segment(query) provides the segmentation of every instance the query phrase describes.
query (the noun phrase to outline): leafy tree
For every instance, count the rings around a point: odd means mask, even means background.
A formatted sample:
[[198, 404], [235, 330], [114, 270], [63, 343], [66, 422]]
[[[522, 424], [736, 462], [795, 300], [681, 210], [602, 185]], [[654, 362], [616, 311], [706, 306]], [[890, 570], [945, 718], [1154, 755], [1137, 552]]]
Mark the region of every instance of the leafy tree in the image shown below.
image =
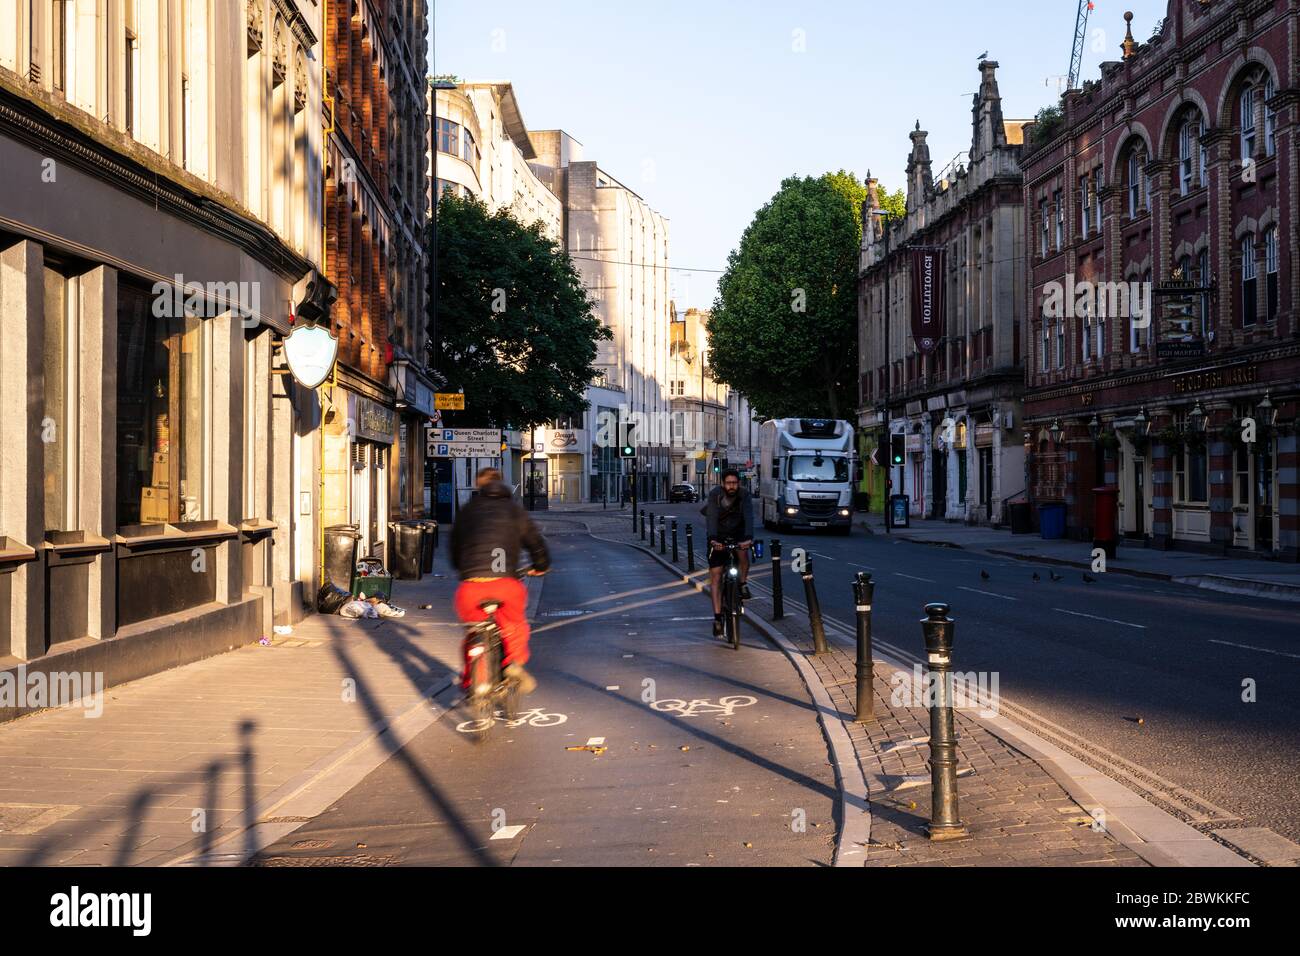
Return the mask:
[[861, 225], [860, 207], [866, 191], [851, 174], [841, 172], [817, 178], [786, 178], [777, 194], [758, 211], [729, 258], [709, 322], [710, 360], [716, 377], [745, 394], [760, 417], [843, 417], [850, 414], [857, 402], [857, 287]]
[[600, 323], [568, 253], [543, 234], [540, 223], [524, 226], [503, 209], [491, 214], [480, 200], [444, 194], [438, 208], [437, 250], [439, 287], [437, 326], [442, 370], [450, 391], [464, 390], [466, 411], [456, 413], [456, 423], [468, 427], [508, 427], [527, 429], [586, 409], [584, 391], [594, 375], [598, 341], [611, 338], [611, 332]]

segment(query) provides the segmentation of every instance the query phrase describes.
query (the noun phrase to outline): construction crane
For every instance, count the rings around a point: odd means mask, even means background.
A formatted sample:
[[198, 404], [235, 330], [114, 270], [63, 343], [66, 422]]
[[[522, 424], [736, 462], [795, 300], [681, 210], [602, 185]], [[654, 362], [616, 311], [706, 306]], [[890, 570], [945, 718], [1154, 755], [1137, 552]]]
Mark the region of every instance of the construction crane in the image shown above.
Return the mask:
[[1094, 8], [1094, 0], [1079, 0], [1072, 50], [1071, 61], [1068, 77], [1067, 89], [1076, 89], [1081, 70], [1083, 50], [1087, 32], [1087, 25], [1090, 13]]

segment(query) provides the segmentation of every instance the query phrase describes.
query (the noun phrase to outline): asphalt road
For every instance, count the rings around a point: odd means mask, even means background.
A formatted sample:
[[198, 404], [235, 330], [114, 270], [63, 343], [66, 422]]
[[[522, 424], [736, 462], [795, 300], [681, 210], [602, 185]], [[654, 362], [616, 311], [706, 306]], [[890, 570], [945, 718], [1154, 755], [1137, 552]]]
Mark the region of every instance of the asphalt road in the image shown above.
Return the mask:
[[[1152, 786], [1180, 800], [1206, 828], [1264, 825], [1300, 843], [1300, 811], [1295, 802], [1300, 772], [1300, 607], [1285, 602], [1223, 594], [1115, 573], [1096, 575], [1096, 584], [1084, 583], [1082, 571], [903, 541], [855, 528], [851, 537], [803, 533], [780, 535], [787, 563], [783, 578], [789, 616], [803, 597], [801, 580], [787, 568], [792, 548], [803, 547], [813, 556], [818, 593], [825, 614], [852, 629], [854, 620], [851, 580], [857, 570], [869, 570], [875, 582], [873, 624], [876, 640], [922, 655], [921, 617], [926, 602], [946, 601], [956, 622], [954, 661], [956, 670], [994, 673], [1009, 716], [1030, 726], [1024, 707], [1113, 765], [1131, 761]], [[698, 505], [655, 506], [654, 510], [702, 528]], [[1253, 685], [1254, 703], [1243, 700]], [[759, 529], [765, 541], [775, 534]]]
[[[560, 522], [547, 530], [557, 569], [543, 580], [529, 668], [541, 685], [521, 706], [534, 715], [516, 728], [499, 721], [484, 744], [456, 728], [468, 715], [451, 710], [321, 815], [261, 855], [283, 865], [319, 863], [360, 853], [378, 864], [449, 865], [829, 865], [836, 829], [834, 772], [805, 686], [785, 656], [749, 632], [739, 652], [710, 635], [711, 610], [707, 598], [667, 577], [651, 559], [622, 546], [555, 531], [579, 526]], [[565, 750], [585, 744], [602, 737], [605, 754]]]

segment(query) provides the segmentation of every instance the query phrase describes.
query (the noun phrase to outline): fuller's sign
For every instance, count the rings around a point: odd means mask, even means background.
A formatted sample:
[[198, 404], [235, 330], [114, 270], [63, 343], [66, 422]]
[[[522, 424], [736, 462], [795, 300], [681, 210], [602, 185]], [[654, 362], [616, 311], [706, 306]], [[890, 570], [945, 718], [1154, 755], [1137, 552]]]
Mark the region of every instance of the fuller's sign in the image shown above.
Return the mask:
[[911, 275], [912, 283], [912, 334], [919, 351], [926, 354], [934, 352], [943, 334], [944, 306], [944, 252], [942, 248], [915, 247], [912, 251]]

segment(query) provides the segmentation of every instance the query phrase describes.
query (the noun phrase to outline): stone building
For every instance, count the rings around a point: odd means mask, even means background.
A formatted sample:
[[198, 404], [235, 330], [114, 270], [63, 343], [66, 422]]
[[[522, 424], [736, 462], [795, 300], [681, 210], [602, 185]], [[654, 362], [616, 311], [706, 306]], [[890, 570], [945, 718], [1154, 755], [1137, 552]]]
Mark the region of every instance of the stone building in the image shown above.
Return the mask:
[[599, 343], [598, 378], [588, 390], [584, 432], [568, 463], [581, 462], [578, 481], [573, 483], [581, 500], [617, 499], [631, 469], [617, 458], [617, 435], [612, 445], [601, 443], [600, 412], [643, 422], [637, 471], [639, 500], [658, 500], [667, 495], [670, 476], [670, 429], [668, 377], [670, 320], [668, 220], [594, 161], [583, 158], [583, 145], [561, 130], [531, 132], [538, 155], [532, 170], [563, 203], [564, 241], [603, 324], [613, 331], [614, 339]]
[[363, 553], [385, 554], [389, 520], [422, 516], [426, 507], [424, 426], [433, 414], [435, 382], [431, 372], [426, 318], [427, 126], [426, 109], [427, 7], [423, 0], [398, 5], [370, 0], [324, 0], [322, 7], [329, 134], [326, 143], [325, 222], [327, 276], [338, 290], [333, 327], [340, 343], [336, 374], [325, 388], [323, 524], [358, 526]]
[[728, 458], [729, 387], [713, 378], [709, 357], [707, 324], [710, 313], [691, 308], [678, 315], [674, 306], [671, 314], [668, 368], [668, 386], [671, 402], [671, 484], [690, 482], [703, 495], [719, 481], [720, 473], [713, 469], [726, 467]]
[[1131, 24], [1119, 60], [1102, 64], [1100, 77], [1064, 94], [1060, 111], [1028, 129], [1025, 155], [1026, 341], [1028, 384], [1024, 441], [1032, 452], [1030, 492], [1039, 510], [1064, 507], [1067, 534], [1088, 540], [1097, 529], [1095, 487], [1117, 487], [1120, 532], [1146, 544], [1223, 550], [1234, 548], [1293, 558], [1297, 555], [1296, 423], [1300, 373], [1300, 255], [1295, 238], [1300, 179], [1294, 40], [1300, 17], [1293, 3], [1170, 0], [1166, 17], [1147, 44], [1134, 42]]
[[[881, 511], [886, 494], [888, 444], [877, 454], [886, 429], [905, 436], [906, 464], [892, 470], [893, 492], [910, 496], [912, 514], [981, 524], [1001, 522], [1006, 500], [1025, 489], [1024, 454], [1020, 434], [1023, 347], [1019, 317], [1024, 295], [1023, 204], [1020, 163], [1023, 122], [1003, 119], [995, 61], [980, 62], [981, 83], [972, 107], [972, 140], [967, 161], [935, 184], [926, 134], [917, 123], [907, 166], [906, 215], [900, 222], [879, 216], [878, 183], [868, 175], [868, 198], [863, 210], [862, 275], [859, 300], [860, 398], [858, 421], [867, 468], [864, 484], [872, 510]], [[912, 331], [912, 246], [943, 250], [946, 266], [942, 278], [946, 312], [944, 330], [930, 353], [922, 351]]]
[[315, 393], [288, 376], [279, 344], [295, 314], [319, 316], [330, 302], [322, 271], [321, 8], [304, 0], [85, 3], [0, 0], [0, 453], [0, 666], [47, 671], [100, 671], [110, 685], [258, 639], [276, 622], [296, 621], [316, 585], [319, 410]]

